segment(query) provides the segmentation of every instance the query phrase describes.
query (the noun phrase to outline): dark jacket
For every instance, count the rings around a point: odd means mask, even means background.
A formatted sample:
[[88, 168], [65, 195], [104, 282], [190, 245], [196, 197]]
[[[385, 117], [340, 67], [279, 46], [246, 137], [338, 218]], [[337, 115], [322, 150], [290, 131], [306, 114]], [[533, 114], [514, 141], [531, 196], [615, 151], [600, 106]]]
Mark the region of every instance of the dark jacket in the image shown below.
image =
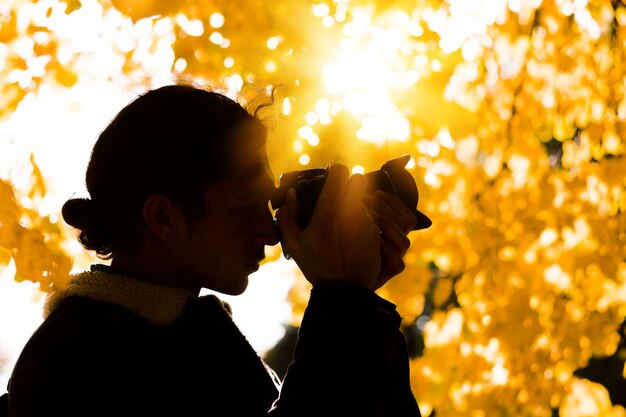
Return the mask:
[[16, 364], [9, 383], [9, 410], [12, 417], [51, 416], [298, 416], [420, 416], [409, 386], [408, 357], [403, 337], [399, 331], [400, 319], [394, 306], [368, 290], [342, 282], [327, 282], [314, 287], [302, 324], [294, 358], [282, 385], [274, 373], [266, 366], [241, 333], [221, 301], [215, 296], [194, 297], [181, 290], [149, 284], [102, 272], [81, 274], [62, 294], [48, 300], [49, 314], [25, 347]]

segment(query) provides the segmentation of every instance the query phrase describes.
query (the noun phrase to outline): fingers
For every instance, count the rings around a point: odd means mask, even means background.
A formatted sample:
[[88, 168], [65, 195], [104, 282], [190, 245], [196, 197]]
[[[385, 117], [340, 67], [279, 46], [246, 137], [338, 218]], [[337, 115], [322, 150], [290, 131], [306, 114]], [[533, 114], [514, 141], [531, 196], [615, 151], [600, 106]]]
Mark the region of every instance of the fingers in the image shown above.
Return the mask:
[[381, 264], [381, 270], [376, 285], [377, 289], [405, 269], [403, 258], [410, 246], [410, 241], [406, 235], [410, 232], [416, 223], [416, 219], [411, 210], [396, 196], [378, 190], [372, 195], [366, 195], [364, 201], [369, 210], [369, 213], [380, 230], [381, 236], [380, 246]]
[[392, 245], [395, 249], [400, 257], [404, 256], [410, 245], [410, 241], [403, 230], [392, 220], [388, 217], [382, 215], [373, 210], [370, 209], [370, 214], [380, 230], [382, 237], [382, 239]]
[[328, 172], [325, 184], [318, 199], [317, 205], [324, 207], [330, 205], [334, 209], [343, 197], [345, 185], [347, 183], [349, 176], [349, 170], [347, 166], [341, 163], [334, 162], [328, 165]]
[[417, 219], [408, 206], [398, 197], [380, 190], [378, 190], [372, 195], [367, 195], [366, 203], [370, 209], [373, 209], [380, 214], [388, 217], [394, 220], [402, 230], [406, 233], [410, 232], [417, 223]]
[[407, 222], [399, 212], [380, 198], [371, 194], [367, 194], [364, 198], [364, 202], [369, 209], [374, 211], [380, 215], [384, 216], [390, 219], [402, 229], [404, 230], [405, 226]]
[[402, 257], [399, 254], [396, 247], [392, 244], [381, 239], [380, 251], [382, 267], [376, 283], [373, 289], [377, 289], [381, 287], [392, 278], [403, 272], [405, 268], [405, 264]]
[[362, 174], [356, 174], [349, 178], [346, 188], [344, 199], [349, 212], [351, 212], [354, 210], [359, 211], [364, 208], [363, 203], [363, 199], [365, 195], [365, 191], [367, 187], [367, 180]]
[[398, 253], [396, 247], [392, 244], [388, 242], [382, 241], [381, 244], [381, 256], [385, 261], [386, 267], [386, 271], [390, 276], [394, 276], [404, 271], [405, 267], [405, 264], [402, 257]]

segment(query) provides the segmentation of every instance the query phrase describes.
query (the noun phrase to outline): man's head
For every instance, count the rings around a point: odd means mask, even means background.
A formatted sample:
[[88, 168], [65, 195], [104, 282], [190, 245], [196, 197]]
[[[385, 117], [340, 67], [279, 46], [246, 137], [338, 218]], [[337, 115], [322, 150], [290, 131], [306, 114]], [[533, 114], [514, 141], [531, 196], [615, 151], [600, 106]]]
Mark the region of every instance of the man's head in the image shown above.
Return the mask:
[[[63, 206], [63, 216], [66, 222], [80, 230], [80, 243], [103, 258], [132, 259], [147, 248], [168, 249], [160, 255], [174, 257], [168, 264], [184, 260], [189, 271], [183, 270], [183, 265], [171, 265], [173, 272], [199, 274], [210, 265], [196, 265], [198, 256], [210, 257], [202, 251], [221, 252], [225, 261], [249, 263], [251, 269], [260, 260], [264, 244], [275, 244], [275, 237], [270, 237], [269, 224], [271, 217], [267, 204], [273, 182], [265, 153], [266, 132], [263, 124], [233, 100], [221, 94], [185, 85], [173, 85], [152, 90], [140, 96], [120, 111], [99, 137], [93, 149], [87, 171], [86, 183], [91, 199], [71, 199]], [[221, 226], [245, 223], [243, 218], [232, 219], [240, 201], [234, 202], [242, 189], [256, 198], [252, 217], [263, 217], [263, 243], [232, 242], [253, 234], [254, 230], [222, 230]], [[175, 221], [178, 212], [188, 227], [189, 237], [182, 234], [182, 229], [176, 228], [172, 236], [163, 226]], [[198, 286], [205, 286], [202, 277], [196, 277]], [[225, 288], [225, 292], [236, 292], [243, 289]], [[237, 250], [241, 252], [242, 260], [237, 259]], [[228, 248], [229, 243], [240, 247]], [[193, 264], [198, 271], [191, 272]]]

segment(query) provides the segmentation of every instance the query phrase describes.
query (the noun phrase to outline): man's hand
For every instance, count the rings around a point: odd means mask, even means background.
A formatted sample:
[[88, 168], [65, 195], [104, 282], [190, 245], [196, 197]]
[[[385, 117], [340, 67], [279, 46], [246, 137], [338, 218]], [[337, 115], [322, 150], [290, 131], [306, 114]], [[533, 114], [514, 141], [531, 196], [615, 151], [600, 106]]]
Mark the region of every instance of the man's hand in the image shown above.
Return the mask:
[[[344, 280], [372, 289], [376, 286], [381, 274], [381, 252], [390, 250], [381, 248], [381, 233], [372, 215], [376, 213], [365, 206], [364, 202], [367, 179], [361, 174], [350, 176], [347, 166], [339, 163], [334, 163], [329, 166], [326, 181], [308, 226], [302, 230], [297, 221], [297, 203], [294, 190], [290, 190], [286, 203], [277, 211], [276, 216], [281, 233], [283, 249], [288, 252], [298, 265], [307, 279], [314, 285], [324, 280]], [[379, 220], [388, 229], [387, 220]]]
[[381, 267], [380, 273], [376, 282], [373, 288], [375, 290], [381, 287], [392, 278], [403, 271], [405, 267], [403, 258], [409, 248], [410, 244], [407, 234], [412, 230], [415, 225], [417, 220], [409, 208], [397, 197], [379, 190], [372, 195], [367, 194], [364, 198], [364, 203], [367, 206], [374, 221], [380, 230], [382, 239], [380, 245]]

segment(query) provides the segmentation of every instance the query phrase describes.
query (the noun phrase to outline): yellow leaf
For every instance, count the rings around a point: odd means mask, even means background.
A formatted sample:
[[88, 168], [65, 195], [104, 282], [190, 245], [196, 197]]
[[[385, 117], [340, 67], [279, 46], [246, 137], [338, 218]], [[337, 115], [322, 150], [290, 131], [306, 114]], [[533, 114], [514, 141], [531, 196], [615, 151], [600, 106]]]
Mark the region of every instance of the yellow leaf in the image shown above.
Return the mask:
[[111, 0], [111, 2], [116, 9], [133, 20], [136, 21], [141, 19], [158, 15], [165, 16], [171, 15], [179, 12], [183, 6], [184, 2], [177, 0], [159, 1], [161, 0]]
[[5, 268], [9, 263], [12, 257], [12, 252], [8, 249], [4, 247], [0, 246], [0, 275], [1, 275]]
[[38, 165], [35, 160], [33, 152], [30, 156], [30, 162], [32, 166], [33, 171], [31, 176], [31, 180], [30, 189], [28, 195], [31, 199], [36, 198], [41, 198], [46, 195], [47, 189], [44, 177]]
[[69, 69], [63, 66], [57, 66], [55, 74], [55, 78], [57, 82], [65, 87], [71, 87], [77, 82], [78, 78], [77, 74]]
[[0, 91], [0, 120], [8, 118], [13, 112], [17, 107], [28, 91], [28, 90], [21, 88], [17, 82], [9, 84], [2, 84]]
[[70, 14], [75, 11], [80, 9], [82, 7], [81, 0], [63, 0], [61, 1], [67, 5], [66, 10], [65, 9], [66, 14]]

